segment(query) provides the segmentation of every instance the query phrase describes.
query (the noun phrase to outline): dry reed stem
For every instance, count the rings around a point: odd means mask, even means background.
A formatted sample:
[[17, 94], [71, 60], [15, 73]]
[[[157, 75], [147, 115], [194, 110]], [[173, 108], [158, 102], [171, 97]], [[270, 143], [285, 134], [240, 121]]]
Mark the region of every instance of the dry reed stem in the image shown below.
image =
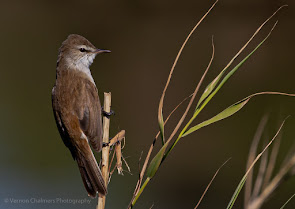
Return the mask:
[[278, 187], [288, 176], [289, 171], [295, 166], [295, 155], [291, 158], [290, 158], [288, 162], [280, 169], [279, 173], [275, 176], [261, 193], [258, 197], [254, 198], [253, 201], [252, 200], [247, 208], [248, 209], [259, 209], [262, 205], [269, 197]]
[[[102, 148], [102, 162], [101, 169], [102, 175], [104, 179], [106, 187], [108, 186], [108, 182], [109, 174], [108, 170], [109, 162], [109, 155], [110, 147], [108, 146], [106, 146]], [[103, 142], [107, 144], [109, 143], [109, 132], [110, 122], [110, 118], [104, 117], [103, 118]], [[111, 92], [108, 93], [104, 92], [104, 111], [109, 112], [111, 111]], [[105, 208], [106, 196], [103, 196], [99, 195], [97, 209], [103, 209]]]
[[[268, 154], [269, 150], [267, 149], [264, 154], [261, 158], [258, 173], [254, 186], [253, 192], [252, 193], [252, 197], [254, 197], [258, 195], [260, 193], [263, 181], [265, 175], [266, 167], [267, 169], [268, 158]], [[263, 145], [264, 147], [266, 144], [266, 139]]]
[[[249, 198], [249, 202], [245, 202], [244, 204], [244, 208], [247, 209], [259, 209], [260, 207], [266, 199], [274, 190], [277, 187], [280, 180], [284, 179], [282, 178], [279, 180], [278, 181], [278, 177], [275, 181], [276, 176], [267, 188], [262, 191], [260, 196], [253, 199]], [[284, 124], [288, 117], [282, 122], [282, 123], [274, 136], [261, 152], [259, 153], [255, 159], [251, 164], [246, 173], [244, 176], [247, 176], [250, 172], [256, 163], [263, 154], [273, 142], [276, 138], [280, 132]], [[281, 170], [277, 176], [281, 173], [280, 177], [282, 177], [282, 170]], [[293, 165], [295, 162], [295, 155], [294, 157], [294, 161]]]
[[280, 185], [294, 175], [295, 174], [291, 172], [295, 167], [295, 155], [287, 157], [287, 159], [274, 178], [271, 179], [272, 172], [275, 165], [274, 165], [276, 160], [274, 159], [277, 157], [280, 144], [281, 140], [281, 132], [275, 144], [274, 144], [268, 165], [265, 176], [263, 180], [263, 184], [262, 191], [259, 193], [253, 193], [252, 197], [250, 198], [249, 202], [245, 202], [245, 208], [248, 209], [257, 209], [261, 208], [265, 201], [273, 194], [275, 190], [277, 190]]
[[266, 172], [263, 183], [262, 188], [264, 189], [266, 187], [270, 180], [276, 163], [276, 160], [278, 155], [281, 139], [282, 141], [282, 134], [280, 133], [277, 140], [274, 143], [273, 148], [271, 152], [269, 162], [267, 167]]
[[[264, 129], [268, 120], [268, 115], [264, 115], [260, 121], [257, 129], [254, 135], [250, 149], [248, 157], [247, 165], [246, 166], [246, 170], [249, 169], [249, 168], [251, 164], [254, 160], [257, 152], [257, 148], [262, 135]], [[252, 187], [253, 171], [252, 169], [249, 173], [247, 180], [245, 184], [245, 189], [244, 204], [244, 208], [246, 208], [251, 196]]]

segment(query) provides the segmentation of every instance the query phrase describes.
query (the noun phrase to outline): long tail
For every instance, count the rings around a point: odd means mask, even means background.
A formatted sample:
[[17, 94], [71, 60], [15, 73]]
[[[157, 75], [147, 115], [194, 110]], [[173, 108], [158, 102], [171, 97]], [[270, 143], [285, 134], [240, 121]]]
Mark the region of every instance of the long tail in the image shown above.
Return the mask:
[[97, 192], [103, 195], [107, 195], [107, 190], [101, 172], [99, 168], [96, 160], [92, 152], [86, 156], [83, 156], [80, 152], [76, 157], [76, 158], [83, 182], [89, 196], [94, 197], [96, 197]]

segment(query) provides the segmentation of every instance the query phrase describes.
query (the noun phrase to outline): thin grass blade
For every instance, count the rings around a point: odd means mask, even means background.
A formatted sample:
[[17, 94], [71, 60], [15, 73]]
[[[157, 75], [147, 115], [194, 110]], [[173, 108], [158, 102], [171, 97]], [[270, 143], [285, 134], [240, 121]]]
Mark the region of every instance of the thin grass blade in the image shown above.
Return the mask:
[[194, 209], [197, 209], [204, 197], [211, 185], [214, 180], [222, 167], [231, 159], [229, 158], [228, 160], [221, 165], [215, 173], [211, 180], [207, 186], [200, 199]]
[[160, 116], [158, 122], [160, 130], [160, 134], [162, 141], [162, 145], [166, 144], [165, 143], [164, 130], [164, 122], [162, 110], [161, 108]]
[[226, 109], [217, 115], [212, 118], [197, 125], [191, 128], [182, 135], [181, 137], [187, 136], [189, 134], [203, 127], [211, 124], [218, 121], [226, 118], [232, 115], [237, 112], [247, 104], [247, 103], [252, 97], [260, 95], [277, 95], [290, 96], [294, 97], [295, 95], [295, 94], [291, 94], [278, 92], [260, 92], [251, 95], [237, 102]]
[[210, 119], [203, 122], [195, 126], [194, 126], [187, 131], [182, 135], [182, 137], [186, 136], [192, 133], [201, 128], [216, 122], [226, 118], [229, 117], [237, 112], [245, 106], [250, 99], [251, 98], [249, 98], [244, 101], [243, 100], [236, 103], [227, 108], [215, 116]]
[[285, 207], [291, 200], [295, 195], [294, 193], [284, 204], [280, 209], [284, 209]]

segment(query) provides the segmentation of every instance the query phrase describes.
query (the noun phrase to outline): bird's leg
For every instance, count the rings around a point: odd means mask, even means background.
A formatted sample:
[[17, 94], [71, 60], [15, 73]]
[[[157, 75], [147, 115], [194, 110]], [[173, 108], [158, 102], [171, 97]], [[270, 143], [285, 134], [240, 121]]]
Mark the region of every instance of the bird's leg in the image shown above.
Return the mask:
[[109, 120], [110, 116], [115, 115], [115, 112], [112, 110], [109, 112], [104, 111], [104, 109], [102, 106], [102, 114], [103, 116], [108, 118]]

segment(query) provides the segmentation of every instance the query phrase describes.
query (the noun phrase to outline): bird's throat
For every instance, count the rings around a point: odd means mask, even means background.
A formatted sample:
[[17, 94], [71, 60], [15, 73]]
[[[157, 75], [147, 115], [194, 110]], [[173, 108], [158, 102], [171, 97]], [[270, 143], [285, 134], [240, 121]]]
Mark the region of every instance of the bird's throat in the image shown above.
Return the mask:
[[70, 70], [76, 70], [81, 72], [85, 74], [88, 79], [94, 84], [95, 84], [94, 80], [93, 78], [89, 67], [93, 61], [93, 59], [89, 60], [86, 58], [84, 59], [80, 59], [76, 61], [74, 61], [71, 59], [67, 59], [66, 62], [67, 68]]

